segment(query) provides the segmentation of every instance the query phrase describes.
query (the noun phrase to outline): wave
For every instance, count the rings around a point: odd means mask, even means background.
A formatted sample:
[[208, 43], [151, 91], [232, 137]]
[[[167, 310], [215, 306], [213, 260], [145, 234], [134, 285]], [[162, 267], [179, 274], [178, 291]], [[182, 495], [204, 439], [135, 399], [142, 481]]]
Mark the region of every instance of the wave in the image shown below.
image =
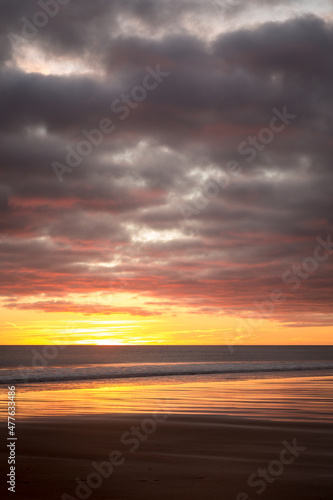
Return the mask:
[[333, 362], [320, 361], [306, 362], [294, 361], [296, 362], [284, 362], [269, 361], [265, 362], [225, 362], [175, 363], [123, 364], [94, 365], [63, 367], [44, 367], [32, 368], [0, 369], [0, 384], [37, 383], [108, 379], [178, 376], [225, 374], [267, 372], [299, 371], [312, 370], [324, 370], [333, 369]]

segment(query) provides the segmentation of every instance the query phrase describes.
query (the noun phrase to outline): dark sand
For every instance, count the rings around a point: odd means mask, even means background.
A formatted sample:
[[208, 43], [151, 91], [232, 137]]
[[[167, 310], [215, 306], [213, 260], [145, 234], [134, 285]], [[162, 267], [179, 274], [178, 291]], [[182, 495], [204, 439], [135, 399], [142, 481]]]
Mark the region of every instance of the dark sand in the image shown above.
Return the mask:
[[[141, 425], [144, 415], [114, 415], [109, 417], [91, 418], [74, 417], [17, 422], [17, 481], [15, 494], [5, 491], [3, 498], [38, 500], [61, 499], [64, 493], [69, 494], [63, 499], [78, 498], [75, 493], [77, 476], [84, 481], [94, 470], [90, 462], [107, 461], [111, 450], [119, 450], [125, 459], [124, 463], [115, 467], [111, 476], [103, 480], [101, 486], [81, 498], [113, 500], [235, 500], [241, 492], [247, 493], [251, 499], [270, 500], [333, 500], [333, 425], [308, 423], [259, 421], [208, 416], [170, 416], [131, 453], [129, 449], [133, 445], [120, 443], [121, 435], [135, 425]], [[307, 447], [294, 462], [285, 466], [283, 471], [259, 496], [256, 492], [260, 487], [250, 487], [247, 483], [248, 477], [261, 467], [265, 469], [270, 461], [279, 459], [284, 439], [291, 444], [296, 437], [297, 445]], [[1, 487], [5, 483], [4, 478], [8, 471], [7, 453], [1, 446]], [[2, 432], [3, 443], [7, 435]], [[1, 431], [5, 430], [1, 423]]]

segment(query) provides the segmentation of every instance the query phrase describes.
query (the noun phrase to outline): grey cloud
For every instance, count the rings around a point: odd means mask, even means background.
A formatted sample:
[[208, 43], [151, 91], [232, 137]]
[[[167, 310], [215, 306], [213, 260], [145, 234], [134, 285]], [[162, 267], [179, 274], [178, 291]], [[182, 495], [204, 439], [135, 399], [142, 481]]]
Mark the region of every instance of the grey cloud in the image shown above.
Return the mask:
[[[331, 67], [332, 25], [314, 17], [303, 17], [282, 23], [268, 23], [255, 28], [221, 35], [211, 46], [193, 33], [169, 33], [153, 40], [143, 33], [108, 35], [113, 26], [106, 15], [95, 44], [88, 48], [96, 33], [94, 27], [108, 9], [130, 9], [142, 22], [163, 24], [162, 14], [152, 2], [95, 3], [74, 22], [72, 16], [55, 18], [37, 43], [49, 44], [57, 32], [59, 40], [58, 54], [94, 57], [96, 48], [105, 42], [97, 63], [105, 67], [107, 74], [57, 76], [26, 73], [3, 66], [0, 76], [0, 91], [3, 109], [0, 119], [0, 170], [1, 174], [0, 205], [2, 238], [0, 248], [3, 276], [1, 292], [4, 296], [29, 296], [42, 292], [60, 298], [64, 292], [83, 293], [87, 287], [95, 291], [105, 291], [113, 274], [105, 263], [113, 262], [116, 275], [123, 274], [127, 291], [151, 296], [190, 308], [201, 307], [202, 312], [226, 310], [233, 313], [252, 308], [254, 300], [264, 300], [271, 289], [281, 286], [281, 274], [296, 262], [312, 254], [318, 235], [332, 234], [332, 130], [331, 106], [333, 92]], [[113, 118], [118, 128], [60, 184], [51, 168], [52, 161], [64, 161], [67, 145], [74, 147], [82, 138], [81, 129], [95, 128], [103, 116]], [[326, 311], [330, 308], [331, 262], [326, 262], [280, 310], [279, 320], [290, 322], [292, 307]], [[147, 64], [158, 65], [171, 76], [123, 121], [110, 110], [111, 101], [141, 82]], [[216, 175], [222, 172], [228, 160], [238, 160], [243, 174], [235, 178], [188, 221], [184, 220], [177, 203], [191, 203], [202, 194], [204, 179], [213, 167]], [[298, 118], [250, 161], [237, 151], [239, 144], [268, 126], [274, 108], [285, 107]], [[24, 16], [22, 2], [12, 2], [6, 19], [14, 21], [14, 13]], [[187, 223], [198, 232], [192, 237], [183, 233]], [[182, 5], [171, 2], [170, 19]], [[156, 242], [150, 234], [153, 230], [161, 237]], [[57, 308], [57, 303], [51, 303], [49, 310]]]

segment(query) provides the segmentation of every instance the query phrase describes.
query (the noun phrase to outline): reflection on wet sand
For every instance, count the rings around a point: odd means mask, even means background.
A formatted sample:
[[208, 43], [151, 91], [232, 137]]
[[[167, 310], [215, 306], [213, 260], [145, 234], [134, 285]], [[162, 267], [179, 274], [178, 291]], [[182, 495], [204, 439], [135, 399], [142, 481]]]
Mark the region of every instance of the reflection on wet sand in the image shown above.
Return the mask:
[[[332, 383], [333, 376], [318, 376], [269, 379], [235, 380], [188, 380], [181, 382], [166, 378], [160, 383], [135, 379], [114, 382], [106, 381], [71, 383], [59, 383], [17, 387], [17, 410], [19, 419], [41, 416], [77, 415], [81, 414], [148, 413], [162, 405], [172, 414], [208, 414], [238, 416], [257, 418], [269, 418], [281, 420], [303, 420], [330, 421], [333, 410]], [[5, 415], [5, 407], [1, 407], [1, 415]]]

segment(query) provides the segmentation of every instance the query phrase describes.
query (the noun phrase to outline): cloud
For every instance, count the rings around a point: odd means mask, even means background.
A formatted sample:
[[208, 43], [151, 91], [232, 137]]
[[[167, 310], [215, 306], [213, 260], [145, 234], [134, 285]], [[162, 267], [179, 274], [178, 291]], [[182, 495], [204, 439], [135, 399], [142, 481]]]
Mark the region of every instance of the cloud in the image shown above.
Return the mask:
[[[108, 2], [74, 2], [70, 10], [62, 10], [31, 43], [55, 62], [82, 61], [88, 73], [48, 74], [18, 66], [8, 44], [0, 53], [0, 93], [4, 102], [0, 122], [0, 232], [1, 280], [0, 292], [6, 306], [12, 308], [79, 312], [95, 310], [66, 300], [67, 295], [119, 289], [119, 279], [125, 291], [179, 307], [202, 314], [245, 314], [256, 311], [254, 303], [265, 300], [272, 289], [280, 288], [289, 296], [276, 312], [276, 318], [287, 325], [300, 324], [298, 316], [303, 309], [309, 311], [305, 324], [327, 324], [332, 282], [332, 261], [323, 262], [294, 295], [281, 280], [282, 273], [314, 252], [317, 237], [332, 234], [332, 82], [333, 25], [316, 15], [303, 15], [281, 22], [262, 22], [259, 15], [256, 25], [233, 29], [224, 27], [212, 40], [187, 24], [187, 29], [177, 29], [186, 24], [186, 14], [202, 12], [202, 2]], [[79, 142], [86, 139], [81, 130], [92, 130], [105, 116], [113, 121], [116, 129], [59, 183], [50, 164], [64, 161], [70, 147], [76, 149]], [[112, 102], [142, 83], [148, 65], [171, 74], [123, 119], [111, 107]], [[239, 144], [260, 137], [260, 130], [268, 127], [275, 108], [281, 112], [284, 108], [297, 117], [267, 144], [261, 143], [252, 162]], [[13, 2], [9, 5], [0, 2], [6, 24], [14, 29], [22, 16], [33, 16], [36, 2]], [[203, 199], [204, 187], [208, 179], [222, 180], [229, 161], [237, 161], [242, 170], [213, 198]], [[98, 314], [124, 313], [123, 308], [95, 306]], [[130, 308], [129, 313], [141, 315], [156, 314], [155, 310]], [[192, 207], [191, 217], [185, 220], [179, 206]], [[47, 294], [50, 300], [35, 301], [36, 294]], [[242, 4], [234, 12], [238, 17], [247, 7]], [[175, 29], [169, 29], [177, 15], [181, 18]]]
[[96, 304], [86, 304], [82, 305], [73, 303], [69, 301], [63, 300], [47, 301], [38, 301], [31, 303], [26, 303], [22, 302], [16, 303], [13, 301], [7, 303], [6, 308], [13, 308], [21, 310], [38, 310], [46, 312], [69, 313], [77, 313], [85, 315], [116, 315], [123, 314], [137, 316], [147, 316], [158, 315], [159, 313], [155, 311], [151, 311], [138, 307], [118, 307]]

